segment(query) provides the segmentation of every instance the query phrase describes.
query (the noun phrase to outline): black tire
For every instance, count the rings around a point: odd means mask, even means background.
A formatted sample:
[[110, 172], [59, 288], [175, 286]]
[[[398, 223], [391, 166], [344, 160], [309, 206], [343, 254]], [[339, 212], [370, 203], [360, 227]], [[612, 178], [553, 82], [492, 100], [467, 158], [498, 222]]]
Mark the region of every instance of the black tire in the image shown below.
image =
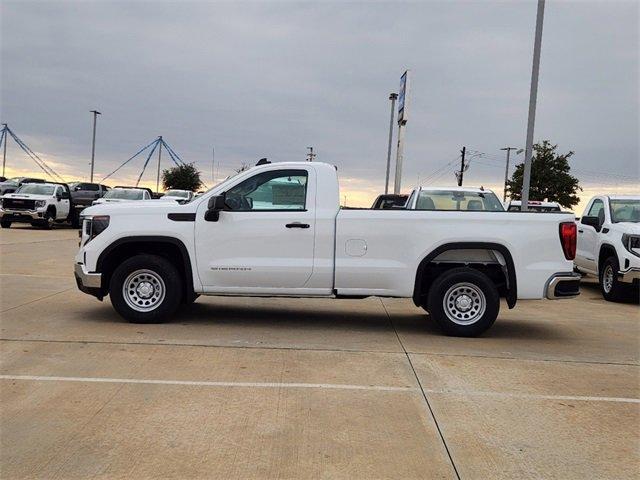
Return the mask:
[[616, 256], [610, 256], [604, 261], [599, 269], [599, 279], [600, 289], [605, 300], [613, 302], [618, 302], [624, 300], [627, 292], [626, 286], [620, 283], [618, 279], [619, 265], [618, 260]]
[[11, 221], [5, 220], [0, 220], [0, 224], [1, 228], [10, 228], [12, 223]]
[[[476, 270], [464, 266], [446, 271], [436, 278], [429, 290], [426, 309], [447, 335], [463, 337], [474, 337], [480, 335], [492, 326], [498, 315], [500, 307], [500, 298], [496, 286], [486, 275]], [[444, 305], [448, 299], [448, 307]]]
[[[120, 264], [112, 274], [109, 287], [109, 293], [112, 304], [117, 312], [124, 318], [133, 323], [160, 323], [168, 319], [178, 308], [182, 299], [182, 282], [179, 272], [173, 264], [163, 257], [152, 255], [137, 255], [126, 260]], [[141, 291], [132, 287], [126, 297], [123, 291], [123, 286], [126, 282], [130, 285], [137, 285], [141, 288], [147, 286], [142, 284], [147, 283], [153, 291], [149, 299], [150, 307], [143, 304], [148, 300], [142, 295], [149, 295], [148, 291]], [[156, 292], [163, 292], [164, 296], [156, 296]], [[138, 309], [133, 308], [131, 304], [137, 305]], [[149, 309], [144, 312], [140, 309]]]
[[72, 228], [80, 228], [80, 214], [77, 210], [73, 209], [70, 215], [70, 221]]
[[188, 296], [183, 299], [183, 304], [188, 305], [193, 304], [197, 299], [200, 295], [195, 293], [193, 293], [189, 296]]
[[51, 229], [54, 223], [55, 219], [55, 211], [49, 210], [48, 210], [43, 214], [43, 218], [42, 220], [39, 224], [41, 227], [47, 230]]

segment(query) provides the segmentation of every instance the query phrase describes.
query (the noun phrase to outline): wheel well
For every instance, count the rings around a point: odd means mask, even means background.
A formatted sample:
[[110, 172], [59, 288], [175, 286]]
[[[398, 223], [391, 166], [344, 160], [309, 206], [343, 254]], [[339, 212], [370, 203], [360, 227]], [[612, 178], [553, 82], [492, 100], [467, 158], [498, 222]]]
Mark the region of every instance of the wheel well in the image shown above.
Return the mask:
[[52, 211], [54, 218], [57, 212], [55, 205], [50, 205], [47, 207], [47, 211], [51, 213]]
[[515, 306], [517, 298], [517, 288], [516, 275], [512, 257], [508, 249], [502, 245], [489, 243], [455, 243], [441, 246], [437, 248], [424, 258], [419, 265], [416, 274], [413, 301], [418, 306], [424, 306], [430, 288], [435, 279], [444, 272], [459, 267], [468, 267], [483, 273], [495, 284], [501, 297], [505, 297], [510, 309]]
[[172, 263], [181, 275], [183, 287], [183, 299], [189, 298], [194, 292], [191, 264], [187, 249], [181, 241], [170, 237], [149, 238], [144, 237], [140, 238], [126, 238], [117, 240], [102, 252], [98, 259], [96, 270], [102, 273], [102, 291], [107, 294], [111, 277], [117, 266], [127, 259], [139, 254], [146, 254], [157, 255], [164, 258]]
[[611, 256], [615, 256], [617, 259], [617, 253], [615, 249], [612, 245], [607, 244], [603, 244], [600, 249], [598, 260], [598, 272], [600, 272], [602, 268], [602, 264], [606, 261], [605, 260]]

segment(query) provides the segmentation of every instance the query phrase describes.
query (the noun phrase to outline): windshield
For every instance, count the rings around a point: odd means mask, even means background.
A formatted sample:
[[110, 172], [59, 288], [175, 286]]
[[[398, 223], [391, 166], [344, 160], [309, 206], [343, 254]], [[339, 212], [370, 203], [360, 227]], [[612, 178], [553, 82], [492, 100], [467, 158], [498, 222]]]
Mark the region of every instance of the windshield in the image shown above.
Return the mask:
[[611, 199], [610, 204], [612, 221], [613, 223], [624, 222], [640, 222], [640, 199]]
[[189, 192], [181, 190], [168, 190], [165, 194], [165, 196], [177, 197], [184, 198], [189, 198]]
[[25, 194], [48, 195], [53, 195], [55, 187], [50, 185], [36, 184], [25, 184], [17, 189], [15, 193]]
[[495, 195], [491, 192], [471, 192], [439, 190], [421, 190], [416, 203], [416, 210], [464, 211], [485, 211], [500, 212], [504, 211], [504, 207]]
[[132, 189], [128, 190], [124, 189], [114, 189], [107, 192], [104, 196], [104, 198], [111, 199], [139, 200], [143, 198], [143, 190], [136, 190]]

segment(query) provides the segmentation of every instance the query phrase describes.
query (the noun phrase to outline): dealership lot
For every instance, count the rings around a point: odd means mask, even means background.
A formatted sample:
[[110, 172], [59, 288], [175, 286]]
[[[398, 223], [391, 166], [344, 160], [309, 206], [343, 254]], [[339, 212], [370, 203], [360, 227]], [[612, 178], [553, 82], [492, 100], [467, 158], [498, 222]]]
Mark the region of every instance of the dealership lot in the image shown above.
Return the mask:
[[40, 230], [18, 227], [0, 232], [1, 343], [0, 358], [0, 477], [5, 478], [490, 478], [637, 478], [640, 468], [640, 317], [638, 305], [605, 303], [594, 283], [586, 280], [580, 297], [570, 300], [521, 302], [514, 311], [504, 308], [494, 327], [481, 339], [445, 338], [409, 300], [378, 299], [330, 301], [317, 299], [201, 298], [167, 325], [133, 325], [120, 320], [107, 300], [102, 303], [76, 290], [71, 261], [77, 246], [77, 231], [69, 229]]

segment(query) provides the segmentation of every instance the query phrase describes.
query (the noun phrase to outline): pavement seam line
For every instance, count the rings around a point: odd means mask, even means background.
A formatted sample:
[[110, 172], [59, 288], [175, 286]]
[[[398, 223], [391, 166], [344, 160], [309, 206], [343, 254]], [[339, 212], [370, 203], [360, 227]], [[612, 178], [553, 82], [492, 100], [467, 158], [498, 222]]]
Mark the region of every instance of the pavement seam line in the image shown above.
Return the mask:
[[70, 382], [99, 383], [136, 384], [168, 385], [189, 386], [224, 387], [267, 388], [307, 388], [349, 390], [402, 392], [416, 392], [417, 388], [411, 387], [376, 385], [334, 384], [317, 383], [275, 382], [246, 382], [212, 381], [168, 380], [95, 377], [38, 376], [34, 375], [12, 375], [2, 374], [0, 379], [5, 380], [47, 381]]
[[11, 311], [15, 309], [23, 307], [34, 303], [43, 300], [53, 297], [53, 296], [61, 294], [73, 289], [75, 287], [70, 287], [68, 288], [60, 291], [43, 297], [38, 298], [20, 305], [3, 310], [0, 311], [0, 313], [3, 313]]
[[445, 439], [441, 428], [436, 418], [435, 414], [416, 371], [409, 355], [398, 333], [395, 325], [384, 303], [380, 297], [379, 299], [381, 304], [393, 329], [397, 339], [404, 352], [406, 358], [412, 371], [426, 405], [435, 425], [453, 469], [457, 479], [461, 480], [461, 478], [456, 465], [453, 459], [451, 452]]
[[640, 367], [639, 363], [608, 362], [577, 360], [565, 360], [541, 359], [483, 355], [460, 354], [432, 352], [423, 352], [383, 350], [339, 349], [308, 347], [309, 348], [278, 346], [226, 345], [222, 344], [180, 343], [153, 342], [115, 341], [79, 340], [40, 339], [34, 338], [17, 338], [1, 337], [0, 341], [15, 342], [29, 342], [52, 343], [99, 345], [163, 346], [182, 347], [255, 349], [260, 350], [283, 350], [327, 352], [396, 354], [401, 355], [407, 354], [416, 355], [489, 359], [494, 359], [535, 362], [576, 364], [583, 365], [606, 365], [619, 366]]
[[532, 400], [555, 400], [578, 401], [594, 401], [621, 403], [635, 403], [640, 404], [640, 399], [627, 397], [613, 397], [591, 396], [569, 395], [555, 395], [527, 393], [489, 391], [478, 391], [435, 389], [426, 389], [426, 392], [435, 394], [467, 396], [482, 396], [504, 398], [531, 399]]

